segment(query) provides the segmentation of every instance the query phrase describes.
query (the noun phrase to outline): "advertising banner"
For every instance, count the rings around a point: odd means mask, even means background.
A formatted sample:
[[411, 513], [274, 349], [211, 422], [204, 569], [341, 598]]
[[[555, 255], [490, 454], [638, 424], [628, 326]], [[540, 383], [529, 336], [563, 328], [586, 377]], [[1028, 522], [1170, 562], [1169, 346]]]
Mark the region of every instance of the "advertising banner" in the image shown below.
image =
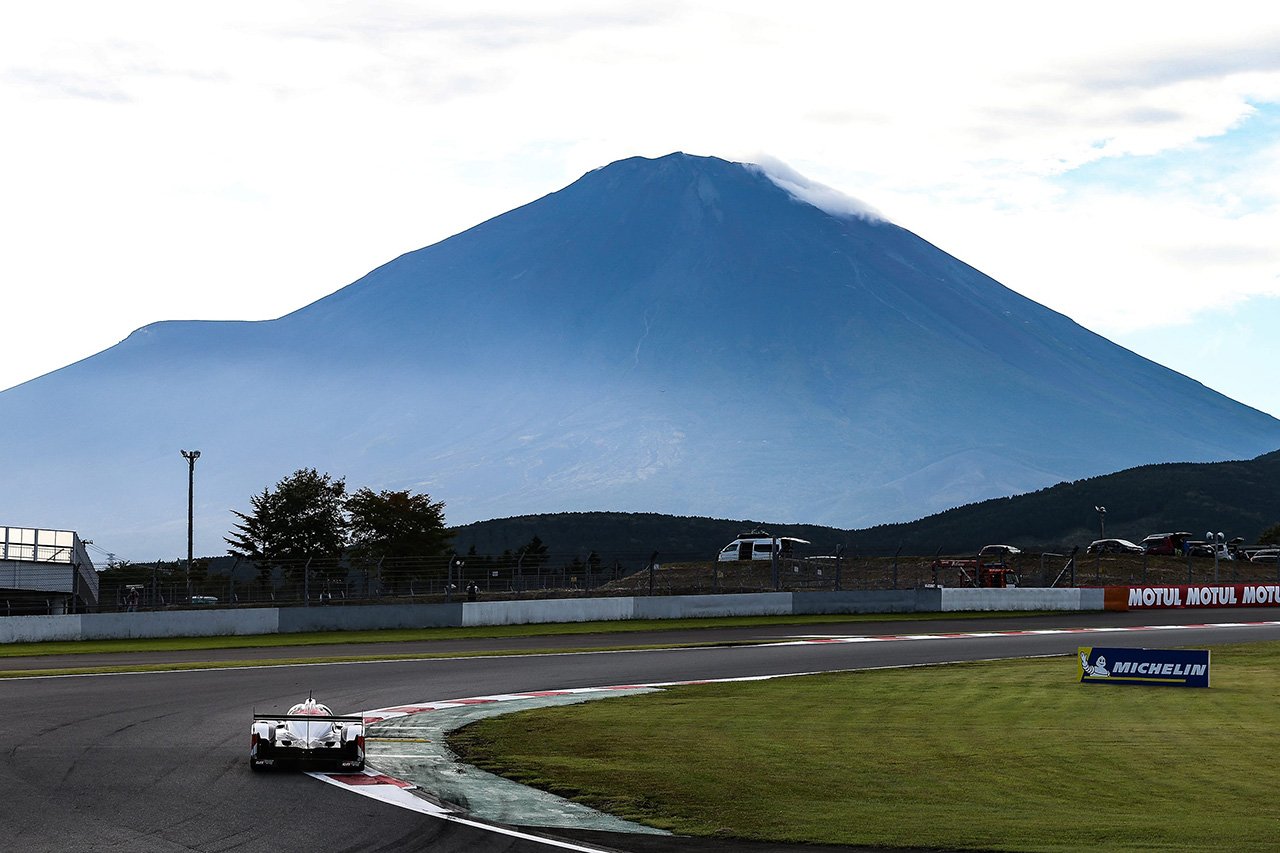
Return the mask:
[[1228, 584], [1224, 585], [1185, 586], [1151, 586], [1107, 587], [1104, 592], [1104, 605], [1106, 609], [1119, 611], [1145, 609], [1280, 606], [1280, 584]]
[[1133, 684], [1146, 684], [1167, 686], [1210, 687], [1210, 650], [1189, 650], [1125, 648], [1079, 647], [1077, 666], [1080, 683]]

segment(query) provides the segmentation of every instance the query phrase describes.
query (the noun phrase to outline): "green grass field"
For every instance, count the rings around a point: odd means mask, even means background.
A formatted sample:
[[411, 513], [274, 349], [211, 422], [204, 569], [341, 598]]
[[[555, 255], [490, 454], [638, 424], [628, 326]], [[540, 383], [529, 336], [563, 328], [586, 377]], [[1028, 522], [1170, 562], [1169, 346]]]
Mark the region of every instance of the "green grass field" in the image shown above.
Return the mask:
[[468, 762], [623, 816], [687, 835], [720, 835], [772, 841], [1030, 851], [1107, 850], [1131, 851], [1274, 850], [1280, 847], [1274, 801], [1280, 786], [1280, 762], [1271, 761], [1271, 749], [1280, 739], [1280, 642], [1214, 648], [1212, 689], [1079, 685], [1073, 657], [887, 670], [674, 688], [659, 693], [526, 712], [485, 720], [453, 734], [449, 742]]

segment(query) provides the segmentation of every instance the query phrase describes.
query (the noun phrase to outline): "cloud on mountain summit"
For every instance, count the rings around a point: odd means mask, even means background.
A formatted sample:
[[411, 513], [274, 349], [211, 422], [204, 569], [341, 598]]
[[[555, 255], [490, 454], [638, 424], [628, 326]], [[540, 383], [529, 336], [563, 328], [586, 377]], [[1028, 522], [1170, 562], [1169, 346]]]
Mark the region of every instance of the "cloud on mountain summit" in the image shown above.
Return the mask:
[[755, 157], [756, 163], [743, 164], [762, 174], [797, 200], [809, 204], [837, 217], [853, 216], [871, 222], [885, 221], [885, 217], [871, 206], [838, 190], [808, 178], [778, 159], [767, 155]]

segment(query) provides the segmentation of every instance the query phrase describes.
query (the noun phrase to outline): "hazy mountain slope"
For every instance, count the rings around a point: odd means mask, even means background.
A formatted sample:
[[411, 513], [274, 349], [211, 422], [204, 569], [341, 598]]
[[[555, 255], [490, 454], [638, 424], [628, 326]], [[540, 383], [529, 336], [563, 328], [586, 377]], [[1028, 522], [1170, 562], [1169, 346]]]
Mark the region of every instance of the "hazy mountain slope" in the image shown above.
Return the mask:
[[233, 508], [300, 465], [313, 465], [362, 486], [420, 488], [447, 502], [451, 522], [543, 511], [612, 509], [763, 518], [851, 526], [912, 518], [957, 504], [1150, 462], [1250, 457], [1280, 446], [1280, 423], [1127, 351], [1011, 291], [894, 224], [828, 214], [791, 198], [757, 170], [711, 158], [672, 156], [614, 163], [551, 195], [380, 267], [339, 292], [275, 321], [256, 323], [171, 322], [148, 326], [109, 351], [0, 394], [0, 455], [14, 485], [0, 499], [0, 519], [7, 523], [74, 527], [122, 552], [146, 557], [181, 552], [185, 534], [185, 466], [176, 450], [199, 446], [197, 550], [218, 552]]
[[596, 552], [607, 562], [618, 558], [632, 568], [645, 564], [655, 550], [663, 562], [713, 558], [718, 550], [742, 532], [760, 526], [775, 535], [796, 536], [811, 541], [810, 552], [831, 554], [842, 543], [848, 555], [892, 555], [895, 551], [914, 556], [973, 553], [986, 544], [1001, 543], [1065, 554], [1098, 538], [1097, 505], [1107, 506], [1107, 535], [1138, 541], [1151, 533], [1189, 531], [1202, 538], [1207, 528], [1254, 544], [1263, 530], [1280, 522], [1280, 451], [1249, 460], [1212, 463], [1171, 463], [1143, 466], [1107, 475], [1062, 483], [1031, 493], [972, 503], [910, 522], [850, 530], [812, 525], [675, 516], [641, 513], [568, 513], [532, 515], [482, 521], [456, 527], [454, 544], [462, 554], [474, 546], [480, 555], [515, 551], [538, 535], [554, 556], [552, 566]]

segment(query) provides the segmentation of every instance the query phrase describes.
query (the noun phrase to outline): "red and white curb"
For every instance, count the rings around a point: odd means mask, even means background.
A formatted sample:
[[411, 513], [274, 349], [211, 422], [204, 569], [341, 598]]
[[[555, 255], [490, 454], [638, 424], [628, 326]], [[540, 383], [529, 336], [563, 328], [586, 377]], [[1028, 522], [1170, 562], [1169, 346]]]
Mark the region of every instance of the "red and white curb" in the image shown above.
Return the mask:
[[1276, 626], [1280, 624], [1280, 620], [1267, 621], [1189, 624], [1185, 625], [1110, 626], [1053, 629], [1034, 629], [988, 632], [963, 632], [850, 636], [811, 635], [799, 637], [795, 639], [767, 644], [780, 646], [869, 643], [920, 640], [995, 638], [1084, 634], [1190, 630], [1197, 629]]
[[[309, 773], [314, 777], [364, 796], [440, 819], [507, 836], [535, 842], [546, 846], [585, 853], [599, 853], [600, 848], [580, 845], [468, 818], [413, 793], [417, 785], [369, 769], [357, 774]], [[660, 686], [656, 685], [617, 685], [615, 686], [535, 691], [401, 705], [363, 712], [366, 725], [400, 717], [440, 710], [540, 698], [627, 691]]]

